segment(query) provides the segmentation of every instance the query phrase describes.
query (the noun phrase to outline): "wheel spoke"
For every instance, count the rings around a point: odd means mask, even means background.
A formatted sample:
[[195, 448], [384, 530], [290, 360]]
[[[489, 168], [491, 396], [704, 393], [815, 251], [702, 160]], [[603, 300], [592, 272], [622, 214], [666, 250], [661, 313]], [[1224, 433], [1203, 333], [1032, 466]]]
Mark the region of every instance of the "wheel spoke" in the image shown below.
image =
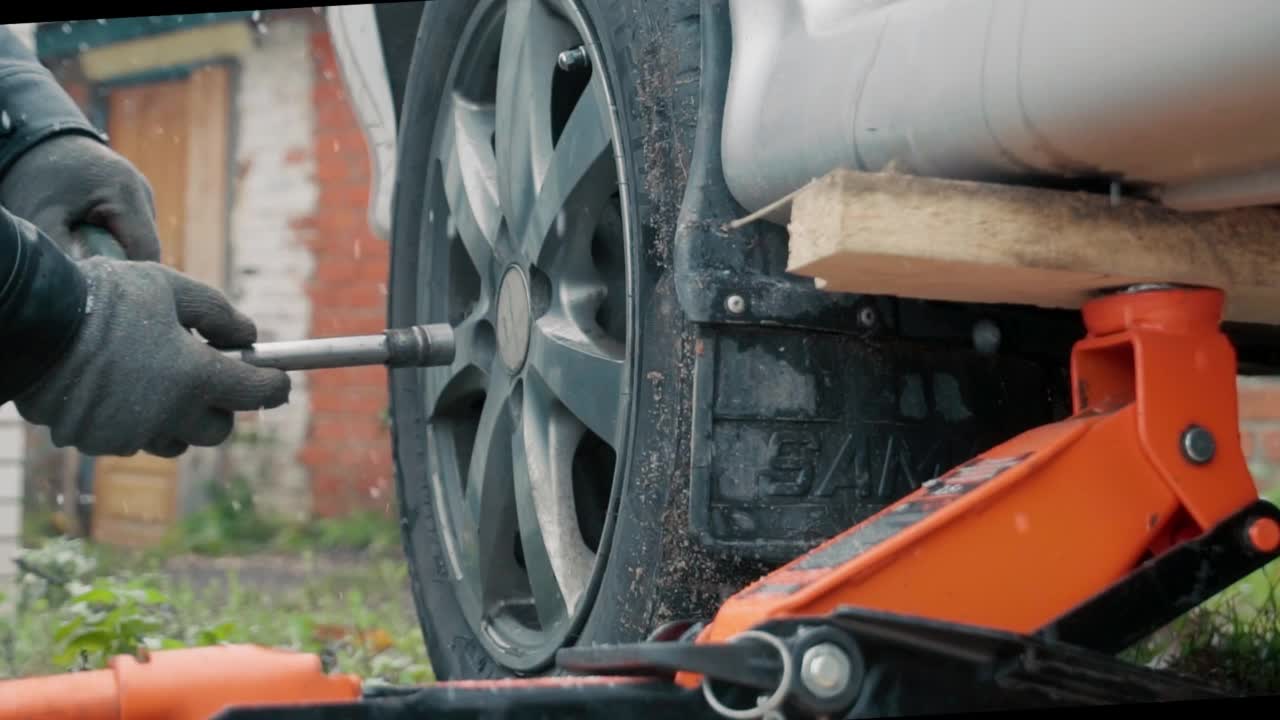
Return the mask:
[[451, 217], [470, 258], [482, 278], [488, 279], [501, 219], [495, 161], [489, 138], [494, 130], [493, 110], [471, 102], [455, 94], [449, 101], [448, 111], [441, 114], [447, 124], [441, 141], [447, 150], [443, 171], [443, 183]]
[[547, 314], [535, 323], [529, 349], [529, 363], [552, 394], [589, 429], [607, 444], [617, 449], [617, 430], [624, 419], [619, 415], [626, 402], [627, 387], [624, 381], [623, 351], [619, 345], [603, 335], [589, 338], [572, 322], [557, 314]]
[[511, 447], [507, 440], [514, 428], [508, 407], [511, 396], [511, 378], [500, 370], [490, 374], [485, 401], [480, 417], [469, 465], [464, 499], [468, 516], [477, 530], [482, 566], [490, 565], [493, 557], [505, 556], [501, 549], [511, 547], [511, 537], [502, 533], [510, 530], [514, 516], [512, 489], [510, 481], [512, 468]]
[[576, 518], [573, 493], [572, 458], [582, 432], [581, 426], [563, 413], [554, 415], [549, 393], [536, 380], [524, 382], [521, 430], [512, 439], [515, 499], [525, 562], [539, 620], [546, 631], [578, 606], [590, 571], [593, 556], [582, 540]]
[[[523, 237], [525, 256], [536, 264], [550, 266], [566, 241], [577, 234], [591, 231], [604, 201], [618, 188], [609, 125], [609, 109], [601, 81], [593, 77], [567, 120], [559, 142], [554, 150]], [[562, 212], [564, 219], [563, 223], [556, 222]]]
[[468, 318], [454, 328], [455, 358], [451, 366], [440, 368], [428, 368], [423, 370], [427, 417], [432, 417], [441, 405], [448, 405], [452, 399], [464, 393], [479, 389], [478, 385], [482, 380], [485, 371], [492, 363], [494, 352], [493, 329], [486, 316], [488, 303], [481, 303]]
[[550, 13], [540, 0], [508, 3], [504, 24], [498, 71], [495, 149], [499, 179], [499, 194], [508, 225], [516, 237], [521, 237], [538, 187], [549, 162], [553, 143], [550, 110], [552, 84], [558, 53], [572, 46], [574, 36], [570, 27]]

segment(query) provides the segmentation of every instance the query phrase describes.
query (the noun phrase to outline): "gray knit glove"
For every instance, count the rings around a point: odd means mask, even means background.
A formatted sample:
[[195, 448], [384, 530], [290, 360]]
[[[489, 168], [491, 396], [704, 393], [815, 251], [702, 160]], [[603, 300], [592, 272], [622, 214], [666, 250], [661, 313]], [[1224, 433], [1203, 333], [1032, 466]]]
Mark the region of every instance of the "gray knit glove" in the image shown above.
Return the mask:
[[159, 261], [161, 257], [151, 185], [132, 163], [110, 147], [96, 139], [79, 135], [59, 135], [39, 143], [21, 155], [0, 181], [0, 205], [38, 227], [66, 252], [74, 250], [76, 228], [87, 224], [103, 228], [111, 232], [130, 260]]
[[[260, 368], [226, 356], [215, 348], [244, 348], [257, 341], [254, 322], [235, 310], [223, 294], [159, 263], [122, 261], [96, 257], [77, 262], [90, 285], [88, 307], [81, 329], [65, 356], [40, 382], [14, 401], [26, 421], [50, 427], [53, 442], [59, 447], [71, 446], [86, 454], [129, 456], [141, 450], [162, 457], [176, 457], [192, 446], [216, 446], [229, 437], [233, 427], [233, 412], [278, 407], [287, 401], [291, 387], [289, 376], [281, 370]], [[198, 339], [188, 328], [199, 332], [206, 340]]]

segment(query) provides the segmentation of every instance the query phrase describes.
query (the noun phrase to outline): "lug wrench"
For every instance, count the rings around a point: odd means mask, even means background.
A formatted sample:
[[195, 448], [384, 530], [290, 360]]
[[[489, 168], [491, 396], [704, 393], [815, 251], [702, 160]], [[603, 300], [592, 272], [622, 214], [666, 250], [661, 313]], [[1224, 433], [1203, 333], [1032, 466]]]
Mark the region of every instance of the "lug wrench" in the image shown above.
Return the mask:
[[377, 365], [392, 367], [427, 367], [447, 365], [453, 361], [455, 352], [454, 334], [451, 325], [440, 323], [387, 330], [379, 334], [258, 343], [249, 348], [223, 351], [225, 355], [259, 367], [268, 367], [289, 371]]
[[[447, 365], [454, 360], [455, 347], [452, 328], [447, 323], [412, 326], [402, 329], [389, 329], [380, 334], [259, 343], [249, 348], [223, 351], [225, 355], [259, 367], [267, 367], [290, 371], [377, 365], [392, 367], [427, 367]], [[91, 225], [82, 225], [77, 230], [79, 244], [74, 254], [80, 256], [102, 255], [124, 260], [125, 252], [107, 230]]]

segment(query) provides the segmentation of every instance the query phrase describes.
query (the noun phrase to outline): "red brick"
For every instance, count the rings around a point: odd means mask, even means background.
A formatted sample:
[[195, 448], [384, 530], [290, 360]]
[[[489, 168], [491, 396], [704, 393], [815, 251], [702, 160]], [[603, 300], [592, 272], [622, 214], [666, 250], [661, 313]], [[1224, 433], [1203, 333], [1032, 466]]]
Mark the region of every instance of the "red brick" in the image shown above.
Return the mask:
[[323, 388], [339, 388], [348, 389], [380, 387], [385, 389], [388, 384], [387, 369], [380, 366], [320, 369], [309, 372], [308, 383], [311, 393], [319, 392]]
[[1271, 429], [1262, 433], [1261, 440], [1263, 454], [1266, 460], [1270, 462], [1280, 462], [1280, 430]]
[[339, 467], [360, 466], [376, 467], [380, 470], [386, 467], [390, 461], [390, 451], [389, 446], [379, 441], [362, 444], [334, 445], [312, 440], [302, 452], [305, 462], [318, 464], [333, 468]]
[[344, 416], [322, 415], [312, 418], [312, 428], [311, 437], [318, 441], [328, 443], [339, 443], [356, 444], [385, 438], [386, 428], [377, 422], [346, 417]]
[[365, 222], [355, 227], [336, 224], [326, 224], [311, 245], [316, 254], [319, 263], [374, 265], [384, 277], [389, 271], [388, 260], [390, 256], [388, 242], [374, 235]]
[[332, 58], [334, 50], [331, 39], [327, 33], [319, 31], [311, 33], [309, 40], [313, 55], [313, 59], [318, 60], [326, 55]]
[[322, 98], [316, 98], [316, 108], [315, 121], [318, 131], [316, 135], [317, 146], [321, 145], [323, 140], [338, 139], [341, 143], [341, 138], [326, 137], [325, 131], [337, 131], [341, 133], [353, 127], [358, 127], [353, 113], [349, 106], [335, 95], [327, 95]]
[[365, 284], [350, 284], [325, 290], [317, 295], [325, 300], [325, 301], [338, 307], [353, 308], [369, 308], [381, 310], [387, 305], [387, 298], [383, 289], [375, 285]]
[[317, 490], [313, 485], [313, 513], [317, 516], [323, 518], [331, 518], [343, 516], [350, 512], [350, 508], [347, 502], [335, 491], [327, 491]]
[[375, 332], [385, 329], [387, 303], [384, 297], [382, 301], [356, 305], [334, 297], [334, 293], [340, 292], [338, 288], [325, 288], [311, 294], [313, 313], [322, 313], [326, 318], [312, 321], [314, 326], [321, 327], [348, 328], [358, 332], [366, 332], [370, 326], [375, 326]]
[[1246, 461], [1251, 460], [1255, 449], [1255, 433], [1250, 429], [1246, 429], [1242, 428], [1241, 433], [1241, 448]]
[[346, 263], [360, 260], [355, 244], [356, 238], [374, 239], [367, 214], [350, 210], [334, 210], [323, 216], [318, 216], [315, 221], [318, 234], [315, 243], [315, 250], [331, 254], [331, 258], [324, 258]]
[[[313, 148], [326, 151], [331, 155], [342, 154], [350, 155], [352, 159], [365, 165], [371, 161], [364, 155], [366, 139], [348, 105], [344, 102], [336, 105], [334, 109], [323, 109], [316, 111], [336, 121], [326, 125], [318, 125], [312, 139]], [[338, 152], [333, 151], [335, 141], [338, 145]]]
[[348, 102], [347, 96], [345, 91], [340, 84], [332, 83], [319, 83], [313, 87], [312, 94], [313, 105], [317, 108], [339, 103], [344, 103]]
[[[312, 336], [317, 337], [332, 335], [366, 334], [380, 332], [386, 329], [385, 312], [376, 312], [358, 313], [353, 311], [341, 312], [312, 313], [321, 316], [313, 319], [313, 331]], [[328, 372], [328, 370], [322, 370], [316, 372]]]
[[384, 242], [377, 238], [369, 226], [367, 214], [363, 211], [344, 209], [335, 209], [314, 218], [315, 227], [321, 231], [315, 239], [315, 250], [335, 253], [334, 258], [343, 263], [358, 259], [356, 246], [357, 242], [362, 246], [374, 245], [374, 241]]
[[346, 157], [336, 158], [334, 153], [321, 153], [317, 158], [315, 178], [323, 183], [348, 180], [355, 182], [367, 182], [370, 174], [360, 164]]
[[322, 207], [338, 207], [351, 208], [364, 212], [368, 209], [369, 197], [371, 193], [371, 186], [364, 183], [352, 183], [348, 185], [326, 188], [321, 192], [319, 200]]
[[311, 395], [312, 412], [317, 413], [327, 412], [361, 414], [375, 418], [387, 408], [388, 398], [386, 390], [383, 388], [377, 391], [371, 391], [367, 389], [318, 392]]
[[312, 286], [323, 286], [334, 283], [341, 283], [355, 281], [362, 269], [361, 265], [353, 264], [319, 263], [315, 268], [310, 281]]
[[1280, 420], [1280, 387], [1250, 387], [1239, 390], [1239, 417], [1243, 420]]
[[[318, 21], [309, 38], [315, 83], [311, 90], [315, 122], [309, 153], [315, 164], [313, 175], [319, 194], [316, 213], [292, 223], [296, 230], [315, 233], [307, 242], [317, 263], [306, 288], [312, 307], [311, 334], [316, 335], [373, 333], [385, 328], [387, 299], [385, 294], [389, 269], [388, 243], [373, 234], [368, 215], [372, 169], [367, 144], [345, 90], [328, 30]], [[359, 506], [391, 513], [394, 505], [394, 467], [391, 456], [389, 429], [383, 419], [388, 403], [386, 369], [375, 367], [318, 370], [309, 375], [311, 425], [308, 441], [299, 458], [313, 472], [313, 505], [318, 515], [341, 515]]]
[[388, 268], [386, 264], [359, 263], [354, 261], [343, 263], [326, 262], [318, 264], [314, 271], [312, 278], [313, 282], [317, 284], [343, 283], [350, 282], [386, 282], [388, 274]]
[[346, 478], [330, 471], [317, 470], [312, 473], [311, 482], [313, 491], [321, 494], [328, 495], [342, 491], [347, 482]]

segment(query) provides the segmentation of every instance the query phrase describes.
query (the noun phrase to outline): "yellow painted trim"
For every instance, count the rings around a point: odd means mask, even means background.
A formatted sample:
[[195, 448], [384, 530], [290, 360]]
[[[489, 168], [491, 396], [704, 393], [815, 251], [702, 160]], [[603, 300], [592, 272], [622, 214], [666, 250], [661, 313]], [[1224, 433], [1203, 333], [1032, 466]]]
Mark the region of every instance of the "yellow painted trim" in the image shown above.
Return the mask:
[[94, 83], [150, 71], [238, 56], [252, 49], [254, 40], [252, 32], [247, 23], [234, 22], [207, 26], [119, 43], [89, 50], [80, 55], [81, 66], [87, 79]]

